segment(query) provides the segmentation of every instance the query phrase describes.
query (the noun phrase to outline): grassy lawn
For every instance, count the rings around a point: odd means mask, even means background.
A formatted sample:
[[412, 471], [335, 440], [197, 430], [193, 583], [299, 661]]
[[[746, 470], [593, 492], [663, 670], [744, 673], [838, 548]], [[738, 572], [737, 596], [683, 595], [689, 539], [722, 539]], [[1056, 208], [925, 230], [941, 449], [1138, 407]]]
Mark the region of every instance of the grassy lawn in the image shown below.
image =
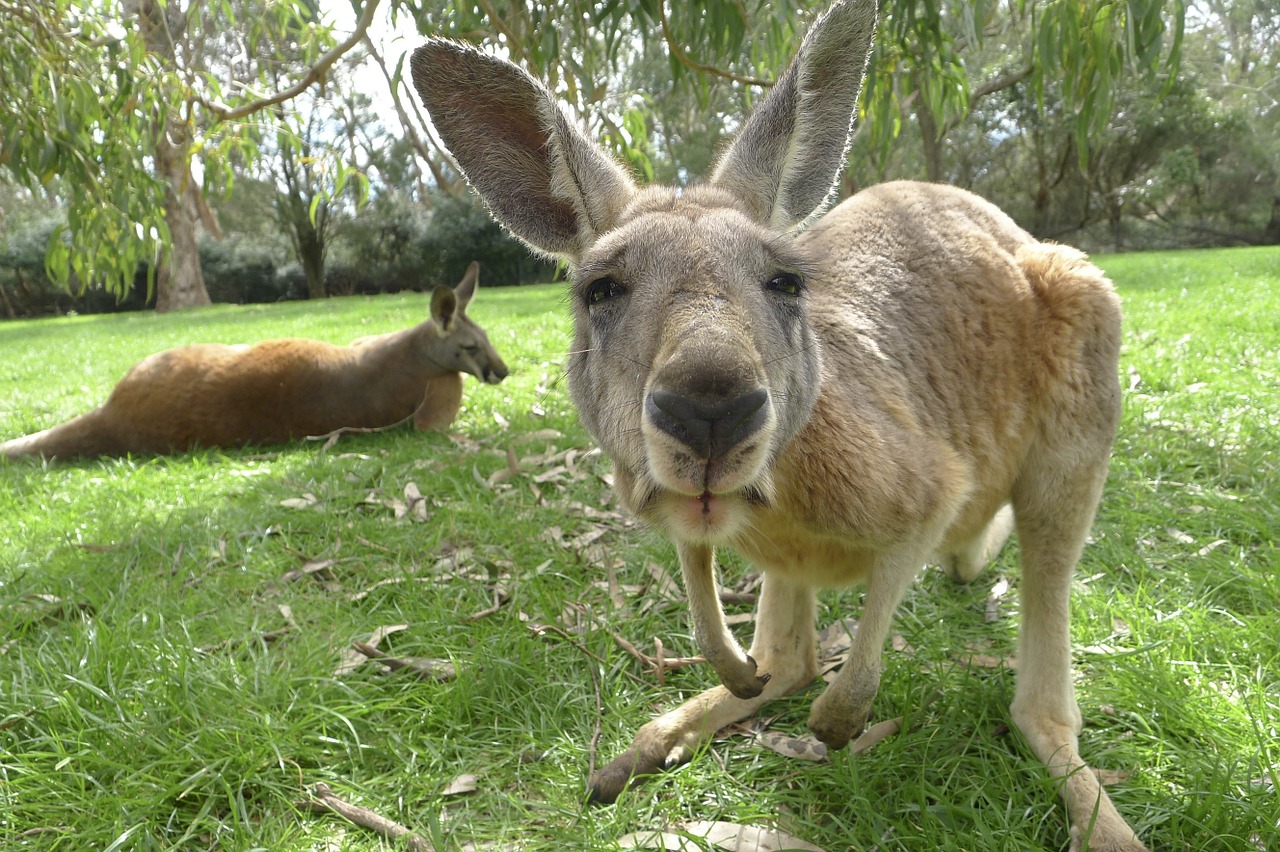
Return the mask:
[[[903, 716], [902, 730], [861, 753], [811, 763], [765, 747], [799, 737], [818, 686], [770, 707], [768, 719], [729, 733], [694, 762], [631, 791], [611, 808], [585, 805], [586, 773], [614, 756], [648, 717], [715, 682], [706, 666], [658, 667], [643, 657], [694, 655], [670, 544], [619, 515], [607, 488], [609, 466], [591, 450], [559, 380], [568, 340], [567, 308], [557, 286], [482, 290], [471, 309], [513, 371], [498, 388], [471, 381], [453, 436], [396, 431], [279, 448], [47, 466], [0, 463], [0, 849], [379, 849], [389, 845], [374, 832], [304, 806], [317, 785], [411, 829], [439, 849], [610, 849], [626, 834], [708, 820], [777, 828], [825, 850], [1063, 850], [1068, 844], [1065, 813], [1040, 767], [1010, 727], [1018, 578], [1015, 546], [968, 588], [925, 571], [900, 611], [875, 711], [877, 721]], [[1256, 249], [1099, 257], [1126, 299], [1125, 412], [1104, 504], [1078, 574], [1073, 602], [1078, 691], [1086, 721], [1081, 753], [1110, 777], [1114, 802], [1154, 850], [1280, 850], [1280, 373], [1280, 250]], [[425, 295], [250, 307], [220, 306], [181, 315], [98, 316], [0, 324], [0, 440], [49, 426], [100, 403], [126, 368], [150, 352], [183, 343], [307, 336], [340, 342], [417, 323], [428, 312]], [[400, 662], [426, 658], [455, 677], [392, 670], [351, 650], [366, 641]], [[824, 596], [823, 623], [858, 614], [854, 591]], [[749, 567], [728, 559], [725, 583], [751, 596]], [[732, 606], [748, 639], [750, 604]]]

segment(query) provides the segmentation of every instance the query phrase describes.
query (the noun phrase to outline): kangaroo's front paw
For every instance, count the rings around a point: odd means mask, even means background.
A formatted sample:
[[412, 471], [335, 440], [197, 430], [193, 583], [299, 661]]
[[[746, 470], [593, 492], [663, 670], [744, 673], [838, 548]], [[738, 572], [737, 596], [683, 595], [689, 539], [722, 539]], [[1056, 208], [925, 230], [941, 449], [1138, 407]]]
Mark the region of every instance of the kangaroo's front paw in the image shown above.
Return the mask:
[[736, 697], [742, 699], [751, 699], [760, 695], [771, 678], [770, 674], [757, 675], [758, 667], [756, 661], [750, 655], [746, 655], [744, 661], [728, 661], [714, 666], [725, 688]]

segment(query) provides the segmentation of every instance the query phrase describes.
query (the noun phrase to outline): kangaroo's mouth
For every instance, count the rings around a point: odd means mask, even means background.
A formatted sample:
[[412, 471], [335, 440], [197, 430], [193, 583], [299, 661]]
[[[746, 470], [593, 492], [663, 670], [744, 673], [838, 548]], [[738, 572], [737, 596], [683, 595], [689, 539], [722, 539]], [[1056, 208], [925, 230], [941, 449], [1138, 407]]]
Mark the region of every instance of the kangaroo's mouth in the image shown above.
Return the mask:
[[696, 495], [683, 494], [656, 487], [647, 494], [637, 513], [668, 531], [672, 536], [685, 541], [719, 544], [732, 540], [748, 523], [752, 509], [768, 506], [768, 499], [763, 490], [754, 485], [727, 492], [714, 492], [707, 489]]

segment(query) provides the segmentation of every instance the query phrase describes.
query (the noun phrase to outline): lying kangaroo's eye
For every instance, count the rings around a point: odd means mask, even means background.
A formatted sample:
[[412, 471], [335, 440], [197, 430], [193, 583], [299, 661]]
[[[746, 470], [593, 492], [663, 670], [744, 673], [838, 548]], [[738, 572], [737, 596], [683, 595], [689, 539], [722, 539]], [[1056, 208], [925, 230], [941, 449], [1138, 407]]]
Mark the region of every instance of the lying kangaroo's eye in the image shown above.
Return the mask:
[[586, 300], [589, 306], [594, 306], [602, 303], [607, 300], [623, 294], [625, 290], [618, 282], [609, 277], [603, 277], [590, 283], [586, 290]]
[[792, 273], [779, 273], [769, 280], [766, 285], [767, 289], [791, 296], [799, 296], [803, 289], [803, 283], [800, 277]]

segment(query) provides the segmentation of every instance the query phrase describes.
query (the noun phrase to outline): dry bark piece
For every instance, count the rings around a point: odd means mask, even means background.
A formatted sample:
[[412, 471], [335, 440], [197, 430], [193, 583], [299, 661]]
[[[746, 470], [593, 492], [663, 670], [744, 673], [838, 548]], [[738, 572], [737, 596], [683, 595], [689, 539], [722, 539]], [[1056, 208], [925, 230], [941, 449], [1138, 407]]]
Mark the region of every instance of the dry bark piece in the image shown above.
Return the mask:
[[340, 798], [323, 782], [314, 784], [311, 790], [312, 797], [299, 803], [299, 807], [315, 812], [325, 812], [337, 814], [355, 825], [369, 829], [390, 840], [404, 840], [405, 848], [413, 852], [430, 852], [433, 848], [429, 841], [416, 835], [409, 829], [366, 808], [346, 802]]

